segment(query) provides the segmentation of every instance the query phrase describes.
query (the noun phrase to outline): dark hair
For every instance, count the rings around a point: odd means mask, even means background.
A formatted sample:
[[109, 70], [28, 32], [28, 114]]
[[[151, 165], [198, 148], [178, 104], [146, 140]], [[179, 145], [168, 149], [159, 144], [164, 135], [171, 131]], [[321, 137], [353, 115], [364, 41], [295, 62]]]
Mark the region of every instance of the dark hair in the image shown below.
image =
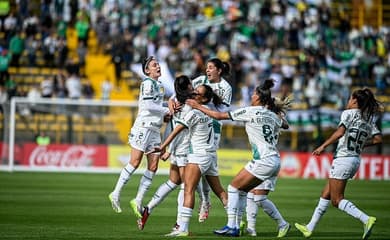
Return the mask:
[[382, 104], [378, 101], [375, 99], [374, 95], [370, 89], [366, 88], [362, 89], [355, 90], [352, 94], [352, 98], [356, 99], [357, 100], [358, 108], [361, 110], [362, 116], [366, 121], [371, 121], [374, 116], [375, 115], [381, 112], [382, 112], [383, 108]]
[[181, 75], [181, 76], [176, 77], [174, 84], [175, 91], [176, 95], [176, 99], [181, 103], [184, 104], [186, 100], [192, 97], [192, 93], [193, 92], [189, 91], [188, 86], [192, 84], [191, 81], [189, 77], [185, 75]]
[[146, 73], [146, 69], [148, 68], [149, 63], [153, 60], [155, 60], [154, 56], [150, 56], [146, 58], [142, 61], [142, 70], [145, 75], [149, 75]]
[[266, 79], [263, 83], [257, 87], [256, 88], [256, 93], [260, 98], [260, 102], [267, 106], [268, 109], [277, 114], [281, 112], [285, 114], [291, 102], [288, 98], [284, 101], [282, 101], [278, 99], [273, 98], [271, 92], [270, 88], [274, 87], [274, 80], [272, 79]]
[[256, 93], [260, 98], [260, 102], [264, 104], [265, 105], [269, 105], [271, 101], [272, 103], [271, 90], [270, 90], [274, 85], [274, 80], [272, 79], [266, 79], [262, 84], [256, 87]]
[[205, 90], [204, 97], [206, 98], [206, 102], [204, 102], [204, 104], [208, 104], [211, 100], [213, 102], [214, 106], [218, 108], [222, 103], [222, 99], [217, 95], [209, 85], [204, 84], [200, 86], [204, 86], [206, 91]]
[[221, 61], [219, 58], [212, 58], [207, 61], [208, 62], [212, 62], [215, 66], [217, 69], [221, 69], [221, 76], [225, 76], [226, 77], [230, 75], [230, 65], [226, 62]]

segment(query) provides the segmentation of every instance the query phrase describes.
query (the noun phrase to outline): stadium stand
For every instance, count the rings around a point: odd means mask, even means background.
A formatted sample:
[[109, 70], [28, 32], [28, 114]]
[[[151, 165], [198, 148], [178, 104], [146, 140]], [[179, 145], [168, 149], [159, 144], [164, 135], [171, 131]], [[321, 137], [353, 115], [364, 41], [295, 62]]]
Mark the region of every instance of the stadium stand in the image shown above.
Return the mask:
[[[89, 1], [75, 1], [77, 5], [57, 5], [55, 1], [28, 1], [27, 6], [19, 6], [17, 2], [10, 1], [9, 11], [1, 16], [1, 56], [8, 61], [1, 82], [9, 91], [6, 80], [11, 79], [16, 85], [16, 90], [8, 92], [8, 100], [13, 96], [27, 96], [30, 90], [35, 87], [40, 91], [43, 81], [62, 77], [66, 82], [74, 72], [83, 87], [91, 82], [94, 100], [102, 98], [102, 82], [108, 79], [113, 87], [109, 98], [115, 100], [137, 100], [140, 77], [130, 68], [147, 55], [156, 55], [160, 61], [166, 62], [172, 75], [185, 74], [194, 77], [204, 72], [204, 63], [210, 56], [216, 56], [231, 63], [232, 74], [229, 80], [234, 88], [233, 102], [237, 106], [246, 105], [245, 98], [262, 79], [271, 77], [278, 81], [276, 92], [282, 98], [289, 95], [294, 97], [293, 110], [311, 110], [318, 107], [335, 110], [342, 109], [350, 92], [357, 87], [369, 86], [384, 104], [387, 113], [390, 109], [390, 57], [389, 4], [385, 1], [373, 0], [371, 6], [366, 6], [364, 1], [349, 0], [341, 1], [302, 1], [295, 0], [263, 1], [224, 1], [211, 4], [207, 1], [180, 1], [174, 4], [170, 1], [98, 1], [94, 4], [84, 4]], [[103, 131], [85, 123], [86, 119], [74, 119], [77, 142], [87, 141], [95, 136], [110, 134], [114, 142], [127, 142], [127, 133], [123, 129], [128, 128], [130, 119], [112, 117], [119, 113], [113, 111], [103, 118], [107, 128]], [[36, 134], [41, 127], [56, 132], [54, 142], [63, 141], [60, 129], [66, 128], [66, 119], [47, 114], [35, 114], [32, 122], [27, 125], [18, 120], [17, 128], [21, 131], [29, 131]], [[306, 142], [318, 137], [316, 130], [298, 135], [294, 132], [283, 138], [285, 148], [296, 150]], [[234, 145], [243, 133], [241, 126], [228, 125], [224, 130], [226, 146]], [[54, 98], [65, 97], [66, 90], [58, 93], [55, 88], [50, 96]], [[42, 119], [51, 124], [41, 125]], [[18, 50], [23, 50], [18, 59]], [[87, 98], [82, 94], [76, 98]], [[18, 39], [16, 33], [22, 33]], [[323, 134], [329, 134], [325, 128]], [[87, 28], [87, 35], [82, 33]]]

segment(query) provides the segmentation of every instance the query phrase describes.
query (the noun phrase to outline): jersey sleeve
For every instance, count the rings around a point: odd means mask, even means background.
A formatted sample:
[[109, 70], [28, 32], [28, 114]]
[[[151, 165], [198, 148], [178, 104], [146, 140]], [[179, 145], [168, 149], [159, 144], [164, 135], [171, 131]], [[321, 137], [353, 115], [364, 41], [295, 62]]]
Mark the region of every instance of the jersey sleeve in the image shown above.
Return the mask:
[[348, 128], [350, 124], [352, 119], [351, 118], [352, 116], [349, 111], [346, 110], [342, 112], [340, 121], [338, 125], [339, 127], [341, 126], [345, 126], [343, 127]]
[[233, 111], [228, 112], [229, 115], [231, 120], [236, 121], [241, 121], [246, 122], [250, 120], [250, 115], [249, 111], [251, 111], [247, 108], [239, 108]]
[[198, 122], [199, 116], [195, 110], [193, 109], [187, 113], [182, 120], [178, 120], [177, 122], [189, 128], [194, 125]]
[[381, 134], [380, 130], [378, 129], [375, 123], [372, 123], [371, 136], [373, 136]]
[[226, 88], [222, 99], [223, 103], [226, 107], [226, 108], [230, 106], [232, 97], [232, 88], [229, 86], [230, 87]]

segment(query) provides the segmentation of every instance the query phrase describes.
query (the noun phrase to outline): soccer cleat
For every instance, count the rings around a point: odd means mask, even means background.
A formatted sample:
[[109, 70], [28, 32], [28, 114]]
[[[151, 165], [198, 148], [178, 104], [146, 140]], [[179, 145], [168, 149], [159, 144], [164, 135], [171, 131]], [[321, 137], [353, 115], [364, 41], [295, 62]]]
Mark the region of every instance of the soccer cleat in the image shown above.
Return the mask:
[[287, 224], [280, 228], [279, 227], [277, 238], [282, 238], [286, 236], [289, 231], [291, 227], [289, 223], [287, 223]]
[[140, 219], [142, 218], [142, 214], [140, 212], [140, 208], [135, 199], [134, 199], [130, 201], [130, 207], [134, 213], [137, 218]]
[[202, 202], [201, 207], [200, 205], [199, 216], [198, 220], [199, 222], [203, 222], [208, 218], [209, 214], [209, 211], [211, 207], [211, 204], [208, 202]]
[[148, 218], [150, 214], [149, 212], [149, 208], [148, 207], [144, 207], [142, 215], [142, 218], [137, 220], [137, 222], [139, 230], [143, 230]]
[[368, 238], [371, 234], [372, 228], [374, 227], [376, 220], [376, 218], [374, 217], [369, 217], [368, 221], [367, 222], [364, 226], [364, 232], [362, 238], [363, 240], [368, 239]]
[[223, 228], [216, 230], [212, 231], [214, 232], [214, 234], [225, 236], [234, 237], [239, 237], [240, 235], [240, 230], [237, 228], [231, 228], [227, 226], [224, 226]]
[[175, 223], [172, 228], [172, 232], [173, 231], [179, 230], [180, 225], [179, 225], [176, 223]]
[[247, 227], [246, 232], [249, 236], [256, 237], [257, 235], [257, 233], [255, 229], [252, 229], [248, 228]]
[[113, 195], [113, 193], [110, 193], [108, 196], [109, 199], [111, 203], [111, 205], [113, 209], [116, 213], [121, 213], [122, 211], [120, 206], [120, 202], [119, 199], [115, 198]]
[[304, 237], [308, 238], [309, 237], [312, 235], [312, 231], [309, 230], [306, 226], [307, 225], [303, 225], [296, 223], [295, 222], [295, 226], [304, 236]]
[[185, 232], [177, 230], [174, 231], [171, 232], [171, 233], [164, 235], [167, 237], [185, 237], [189, 236], [189, 232]]
[[241, 221], [240, 223], [239, 234], [241, 236], [243, 236], [245, 232], [246, 224], [246, 222], [245, 221]]

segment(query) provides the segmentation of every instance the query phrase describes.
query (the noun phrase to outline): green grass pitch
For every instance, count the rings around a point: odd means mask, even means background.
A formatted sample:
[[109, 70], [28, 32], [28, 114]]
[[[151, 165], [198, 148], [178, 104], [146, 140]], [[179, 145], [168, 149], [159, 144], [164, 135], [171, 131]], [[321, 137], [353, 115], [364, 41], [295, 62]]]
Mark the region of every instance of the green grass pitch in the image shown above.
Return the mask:
[[[130, 211], [128, 204], [129, 200], [134, 197], [139, 183], [140, 176], [135, 174], [123, 190], [121, 200], [123, 212], [119, 214], [113, 213], [107, 195], [112, 190], [119, 174], [44, 173], [30, 172], [18, 172], [14, 173], [0, 172], [0, 239], [108, 239], [169, 239], [163, 235], [169, 232], [176, 219], [176, 191], [171, 194], [160, 206], [155, 209], [143, 231], [139, 231], [136, 224], [136, 219]], [[278, 207], [285, 219], [293, 225], [295, 222], [306, 223], [310, 218], [326, 180], [279, 179], [276, 190], [270, 197]], [[363, 181], [353, 180], [347, 186], [346, 197], [367, 213], [377, 217], [377, 222], [370, 239], [390, 239], [390, 181]], [[334, 207], [330, 207], [310, 239], [361, 239], [363, 225], [357, 220], [345, 214]], [[190, 223], [191, 239], [223, 239], [223, 237], [214, 236], [212, 231], [226, 224], [226, 215], [220, 203], [213, 194], [211, 214], [208, 220], [204, 223], [197, 223], [197, 210]], [[257, 225], [258, 239], [275, 239], [277, 224], [260, 210]], [[146, 203], [160, 184], [166, 180], [168, 176], [156, 176], [152, 186], [144, 201]], [[286, 239], [304, 239], [293, 226]], [[229, 183], [231, 177], [222, 177], [224, 187]], [[243, 237], [240, 239], [253, 239], [253, 237]], [[198, 208], [197, 202], [194, 209]]]

